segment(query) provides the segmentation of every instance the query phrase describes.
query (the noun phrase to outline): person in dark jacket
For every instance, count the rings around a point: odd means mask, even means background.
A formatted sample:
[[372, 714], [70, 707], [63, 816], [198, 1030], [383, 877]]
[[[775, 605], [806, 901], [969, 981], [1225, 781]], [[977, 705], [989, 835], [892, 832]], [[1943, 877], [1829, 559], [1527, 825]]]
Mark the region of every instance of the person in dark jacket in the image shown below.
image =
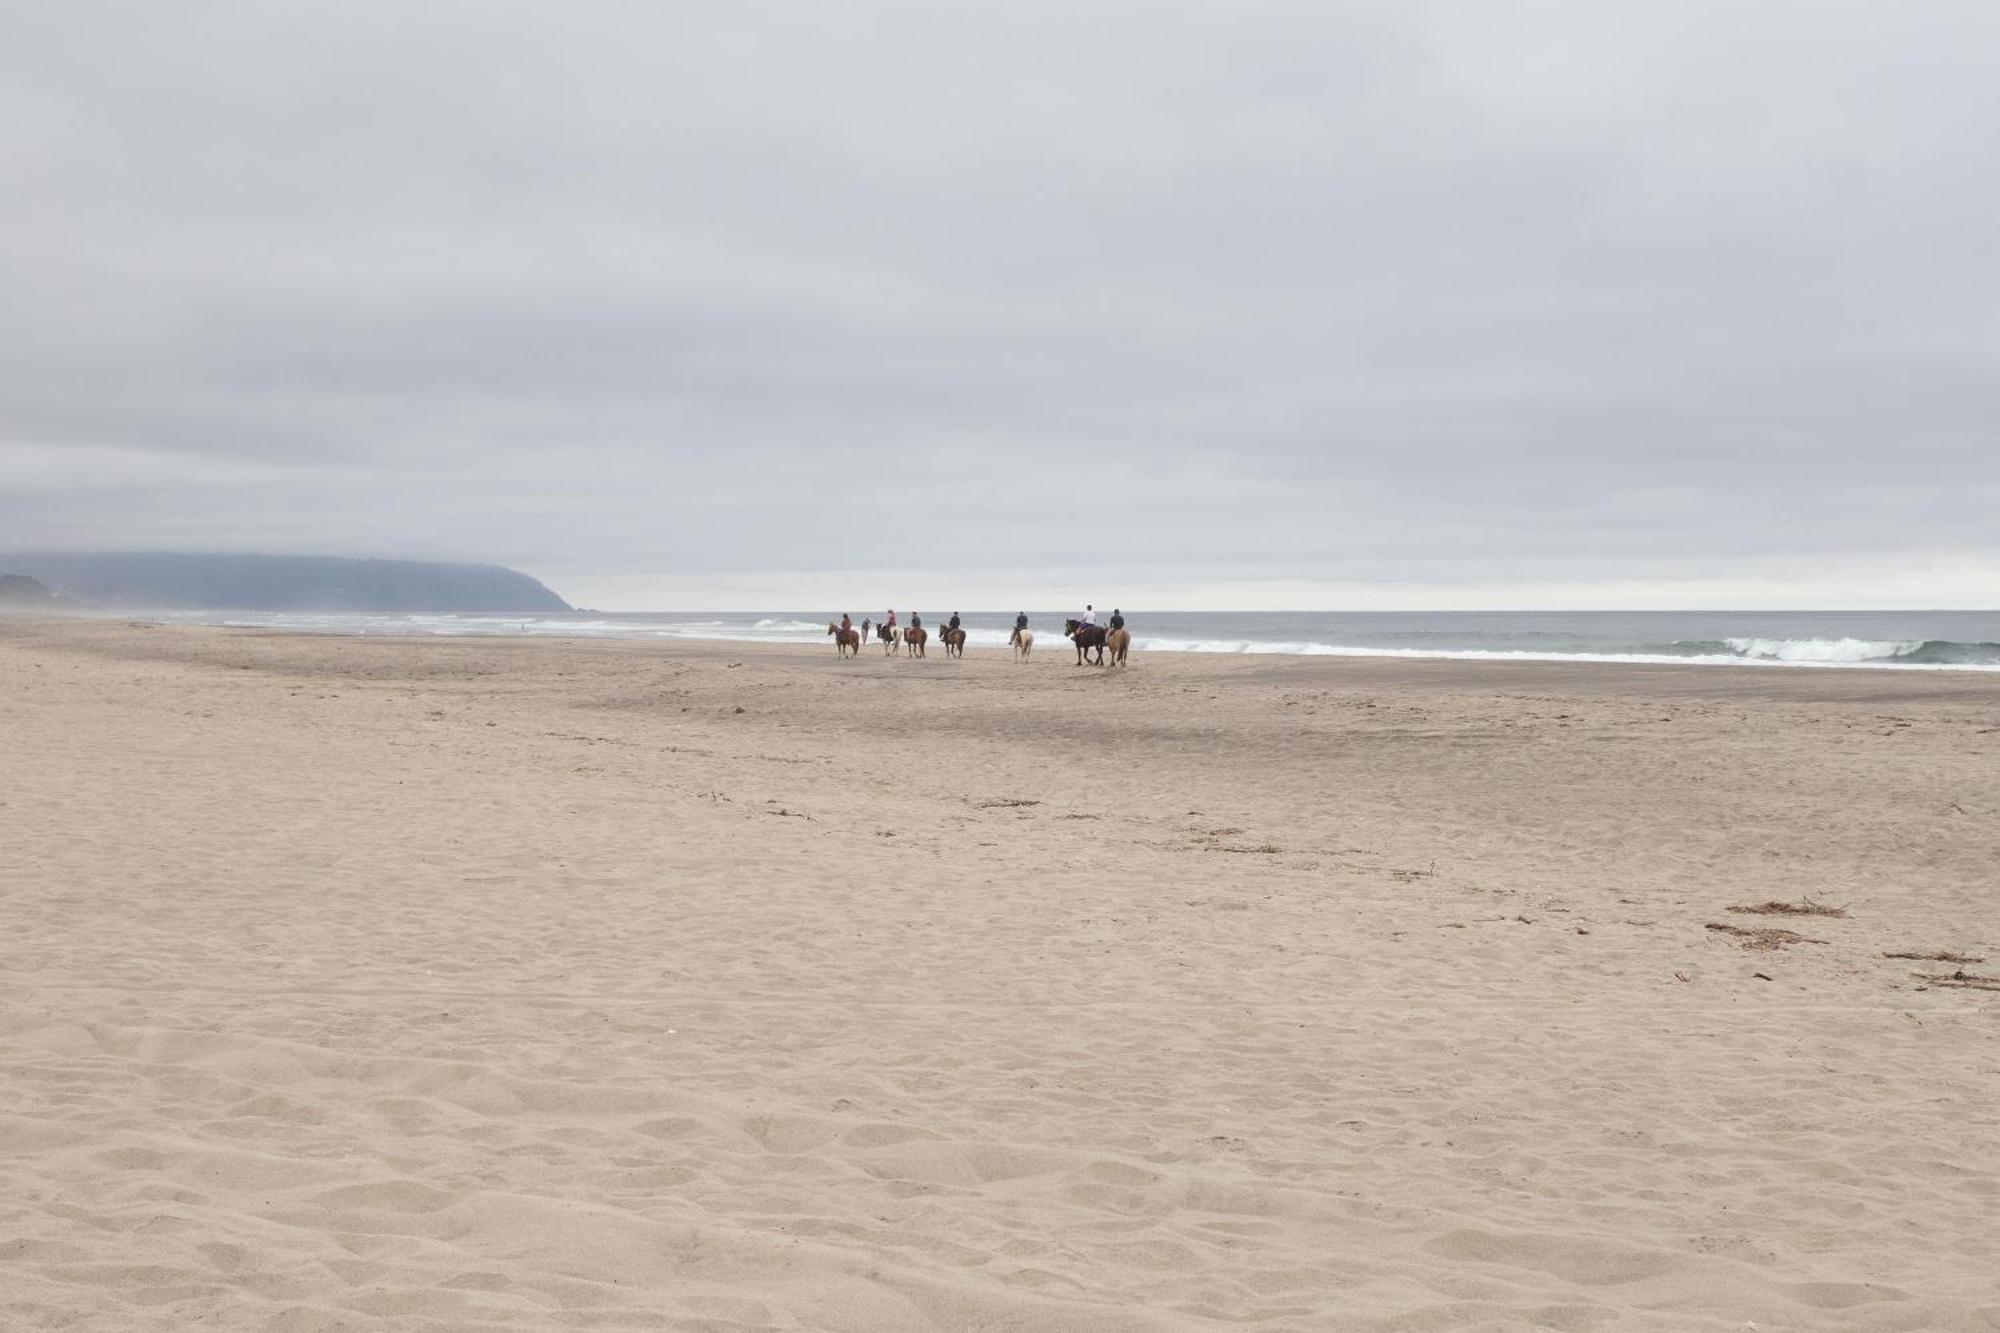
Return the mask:
[[1124, 628], [1125, 623], [1121, 611], [1115, 608], [1111, 616], [1109, 622], [1109, 629], [1116, 630]]

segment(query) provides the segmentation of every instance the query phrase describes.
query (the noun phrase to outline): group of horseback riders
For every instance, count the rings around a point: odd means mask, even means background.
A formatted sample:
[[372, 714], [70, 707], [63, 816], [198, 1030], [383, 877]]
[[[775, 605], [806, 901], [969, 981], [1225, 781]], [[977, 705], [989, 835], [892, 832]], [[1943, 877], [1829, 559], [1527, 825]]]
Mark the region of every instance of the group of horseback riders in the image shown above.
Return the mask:
[[[860, 644], [871, 638], [880, 643], [888, 654], [908, 648], [913, 656], [923, 656], [929, 636], [918, 613], [912, 612], [907, 627], [899, 625], [897, 614], [892, 607], [879, 623], [866, 618], [857, 632], [848, 614], [843, 612], [837, 624], [829, 624], [828, 631], [843, 655], [858, 653]], [[1079, 665], [1089, 650], [1095, 650], [1095, 662], [1102, 666], [1107, 647], [1115, 663], [1123, 664], [1130, 637], [1121, 611], [1115, 608], [1104, 627], [1098, 625], [1094, 605], [1087, 604], [1081, 616], [1065, 621], [1065, 634], [1077, 645]], [[938, 635], [949, 656], [963, 656], [967, 635], [955, 610]], [[1018, 659], [1029, 655], [1034, 641], [1026, 612], [1018, 612], [1009, 641]]]
[[[891, 608], [880, 624], [866, 618], [857, 632], [848, 613], [842, 613], [839, 622], [827, 627], [844, 656], [848, 651], [858, 652], [861, 641], [872, 638], [882, 644], [886, 653], [898, 652], [907, 647], [913, 656], [923, 657], [931, 633], [923, 626], [921, 615], [913, 612], [907, 627], [899, 625], [896, 612]], [[958, 613], [954, 612], [938, 635], [949, 656], [962, 656], [967, 636]]]

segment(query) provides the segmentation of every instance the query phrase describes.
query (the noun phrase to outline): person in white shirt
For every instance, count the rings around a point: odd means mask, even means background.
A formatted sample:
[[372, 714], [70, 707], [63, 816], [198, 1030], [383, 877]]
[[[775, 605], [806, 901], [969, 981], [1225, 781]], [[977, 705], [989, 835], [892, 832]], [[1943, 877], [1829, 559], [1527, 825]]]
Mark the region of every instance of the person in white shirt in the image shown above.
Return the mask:
[[1095, 626], [1094, 605], [1087, 604], [1084, 611], [1079, 619], [1079, 626]]

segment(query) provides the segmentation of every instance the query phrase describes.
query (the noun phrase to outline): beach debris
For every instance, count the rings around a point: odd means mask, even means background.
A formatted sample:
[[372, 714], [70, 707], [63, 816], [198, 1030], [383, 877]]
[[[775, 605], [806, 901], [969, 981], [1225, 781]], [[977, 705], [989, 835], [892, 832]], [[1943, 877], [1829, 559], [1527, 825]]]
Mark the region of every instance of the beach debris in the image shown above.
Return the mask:
[[1760, 972], [1755, 972], [1751, 975], [1756, 979], [1760, 979], [1769, 982], [1775, 980], [1771, 975]]
[[1847, 915], [1846, 908], [1816, 903], [1808, 898], [1803, 898], [1797, 903], [1772, 900], [1752, 905], [1733, 905], [1726, 908], [1728, 912], [1740, 914], [1827, 917], [1843, 918]]
[[1775, 951], [1792, 944], [1803, 943], [1826, 943], [1826, 941], [1801, 935], [1789, 930], [1770, 927], [1748, 928], [1725, 923], [1707, 923], [1705, 929], [1740, 939], [1742, 948], [1748, 951]]
[[1986, 961], [1985, 956], [1970, 956], [1947, 950], [1928, 952], [1901, 951], [1897, 952], [1887, 952], [1882, 955], [1885, 959], [1946, 962], [1957, 964], [1978, 964]]
[[1962, 970], [1957, 970], [1950, 974], [1913, 973], [1912, 976], [1931, 985], [1992, 991], [2000, 991], [2000, 977], [1968, 973]]
[[1691, 981], [1691, 977], [1684, 971], [1676, 970], [1673, 976], [1680, 982], [1686, 983]]
[[1205, 850], [1225, 853], [1270, 855], [1283, 853], [1283, 847], [1269, 843], [1253, 845], [1210, 844], [1203, 844]]
[[974, 802], [974, 807], [980, 809], [1015, 808], [1036, 806], [1042, 804], [1042, 800], [1030, 798], [993, 798]]
[[1421, 878], [1436, 878], [1436, 863], [1434, 859], [1426, 869], [1391, 869], [1389, 873], [1392, 879], [1400, 883], [1406, 883]]
[[1591, 934], [1589, 929], [1582, 927], [1578, 927], [1574, 929], [1576, 934], [1582, 936], [1587, 936]]

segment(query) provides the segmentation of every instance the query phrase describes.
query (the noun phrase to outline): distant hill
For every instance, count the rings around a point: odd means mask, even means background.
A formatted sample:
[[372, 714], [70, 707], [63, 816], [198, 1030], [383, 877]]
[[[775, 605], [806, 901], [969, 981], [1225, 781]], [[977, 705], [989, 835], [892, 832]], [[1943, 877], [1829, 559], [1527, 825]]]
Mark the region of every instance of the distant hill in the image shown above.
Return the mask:
[[10, 573], [0, 573], [0, 607], [44, 606], [54, 602], [54, 596], [46, 586], [33, 577]]
[[501, 566], [297, 556], [160, 553], [0, 553], [0, 575], [24, 576], [66, 602], [140, 609], [185, 609], [385, 612], [564, 612], [573, 608], [535, 578]]

